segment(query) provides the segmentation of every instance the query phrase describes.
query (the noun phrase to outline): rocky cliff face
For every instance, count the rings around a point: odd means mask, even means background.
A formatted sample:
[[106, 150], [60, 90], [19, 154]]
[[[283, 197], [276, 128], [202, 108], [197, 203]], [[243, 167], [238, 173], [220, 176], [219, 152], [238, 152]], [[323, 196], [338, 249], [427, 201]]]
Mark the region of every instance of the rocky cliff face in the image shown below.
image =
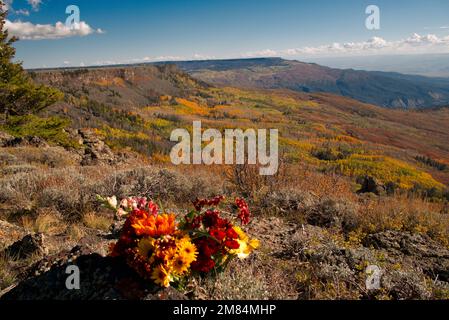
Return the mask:
[[111, 105], [119, 106], [123, 108], [128, 107], [144, 106], [156, 101], [162, 95], [182, 96], [186, 94], [191, 93], [197, 88], [206, 86], [205, 84], [192, 78], [173, 65], [153, 66], [140, 66], [93, 68], [61, 70], [44, 70], [31, 72], [33, 79], [39, 83], [50, 85], [59, 89], [68, 94], [78, 97], [86, 96], [93, 100]]

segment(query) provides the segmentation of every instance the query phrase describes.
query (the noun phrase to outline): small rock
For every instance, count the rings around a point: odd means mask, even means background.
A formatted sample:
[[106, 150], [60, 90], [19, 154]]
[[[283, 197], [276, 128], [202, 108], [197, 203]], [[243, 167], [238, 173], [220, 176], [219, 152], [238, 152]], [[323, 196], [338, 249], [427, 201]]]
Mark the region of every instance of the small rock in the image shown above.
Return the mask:
[[45, 140], [39, 137], [35, 136], [27, 136], [25, 137], [19, 137], [8, 140], [3, 144], [3, 147], [21, 147], [28, 146], [40, 148], [48, 148], [49, 146]]
[[22, 238], [25, 234], [25, 233], [24, 229], [17, 226], [8, 222], [0, 220], [0, 248], [4, 248], [10, 245], [15, 241]]
[[82, 139], [82, 143], [85, 147], [85, 151], [81, 165], [85, 166], [94, 165], [101, 163], [105, 163], [110, 164], [114, 163], [115, 157], [111, 150], [95, 133], [90, 130], [86, 129], [80, 129], [78, 132]]
[[379, 181], [375, 178], [370, 176], [364, 176], [360, 182], [361, 186], [361, 189], [356, 192], [360, 194], [368, 193], [372, 193], [378, 195], [384, 195], [386, 192], [386, 187]]
[[0, 147], [7, 147], [9, 143], [15, 139], [13, 136], [7, 133], [0, 131]]
[[39, 233], [40, 234], [30, 234], [26, 236], [22, 239], [14, 243], [5, 249], [4, 252], [7, 255], [17, 259], [25, 259], [30, 257], [34, 255], [42, 256], [48, 253], [48, 251], [44, 244], [44, 235]]
[[[0, 300], [186, 300], [185, 296], [181, 293], [172, 288], [162, 289], [141, 278], [121, 258], [103, 257], [91, 251], [85, 247], [76, 247], [69, 252], [62, 252], [52, 257], [47, 257], [30, 268], [25, 278], [14, 288], [1, 297]], [[67, 290], [66, 282], [67, 277], [66, 270], [69, 265], [76, 265], [80, 271], [80, 290]]]

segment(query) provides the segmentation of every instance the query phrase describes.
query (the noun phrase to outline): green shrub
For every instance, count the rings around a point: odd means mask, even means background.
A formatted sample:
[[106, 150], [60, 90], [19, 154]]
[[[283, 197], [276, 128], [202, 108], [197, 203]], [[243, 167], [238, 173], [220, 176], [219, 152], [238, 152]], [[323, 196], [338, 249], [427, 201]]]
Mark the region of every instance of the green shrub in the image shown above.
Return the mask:
[[64, 130], [66, 128], [70, 125], [70, 121], [67, 119], [56, 117], [43, 118], [33, 115], [27, 115], [23, 116], [11, 116], [3, 127], [2, 129], [7, 132], [16, 137], [37, 136], [46, 140], [47, 142], [65, 147], [76, 148], [80, 146], [72, 139], [69, 136]]

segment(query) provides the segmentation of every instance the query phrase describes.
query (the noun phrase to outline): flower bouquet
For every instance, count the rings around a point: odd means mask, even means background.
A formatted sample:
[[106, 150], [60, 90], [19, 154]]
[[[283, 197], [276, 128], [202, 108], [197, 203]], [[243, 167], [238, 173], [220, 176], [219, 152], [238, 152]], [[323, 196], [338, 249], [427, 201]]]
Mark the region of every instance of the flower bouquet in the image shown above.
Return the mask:
[[[119, 203], [115, 197], [104, 199], [99, 197], [107, 206], [117, 211], [117, 215], [126, 219], [120, 234], [119, 241], [111, 246], [111, 256], [124, 258], [129, 266], [145, 279], [150, 280], [162, 287], [168, 287], [195, 273], [205, 274], [223, 271], [227, 264], [234, 258], [245, 259], [259, 246], [259, 241], [248, 236], [241, 228], [250, 222], [250, 212], [247, 204], [243, 199], [237, 198], [231, 206], [238, 212], [233, 215], [220, 209], [220, 204], [226, 199], [222, 196], [218, 196], [212, 199], [198, 199], [193, 203], [194, 209], [186, 215], [182, 217], [160, 209], [155, 203], [144, 198], [133, 197], [124, 199]], [[225, 213], [232, 218], [224, 218]]]

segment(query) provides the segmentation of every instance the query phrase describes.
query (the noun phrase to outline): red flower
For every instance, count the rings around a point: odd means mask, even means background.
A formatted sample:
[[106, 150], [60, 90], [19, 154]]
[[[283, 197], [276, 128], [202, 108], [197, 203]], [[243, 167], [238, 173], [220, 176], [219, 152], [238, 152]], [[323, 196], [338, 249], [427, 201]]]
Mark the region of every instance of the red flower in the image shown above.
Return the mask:
[[202, 258], [198, 259], [194, 262], [193, 262], [191, 266], [192, 270], [205, 273], [209, 272], [215, 267], [215, 263], [211, 258], [205, 257], [200, 257]]
[[195, 216], [197, 217], [193, 218], [191, 222], [189, 220], [186, 222], [190, 223], [191, 230], [192, 229], [196, 229], [200, 228], [202, 221], [202, 216]]
[[239, 209], [239, 212], [238, 217], [243, 225], [247, 225], [250, 221], [250, 213], [249, 208], [245, 200], [241, 199], [242, 198], [237, 198], [235, 201], [236, 204]]
[[221, 201], [222, 201], [226, 198], [223, 196], [217, 196], [211, 199], [196, 199], [193, 203], [194, 206], [197, 211], [201, 211], [203, 207], [208, 206], [210, 207], [219, 205]]
[[141, 209], [134, 209], [131, 213], [129, 218], [132, 220], [133, 219], [140, 219], [147, 216], [147, 212]]
[[202, 221], [205, 227], [208, 228], [216, 226], [220, 219], [218, 211], [214, 210], [215, 211], [209, 210], [203, 215]]
[[227, 238], [233, 239], [237, 239], [239, 237], [236, 231], [235, 231], [232, 227], [227, 229], [226, 234]]
[[224, 242], [225, 246], [229, 249], [235, 249], [235, 250], [240, 248], [240, 244], [237, 241], [233, 240], [228, 240]]
[[227, 233], [219, 229], [213, 229], [211, 230], [210, 230], [209, 234], [220, 242], [224, 240], [224, 239], [227, 235]]
[[227, 228], [232, 228], [232, 224], [227, 220], [222, 218], [219, 218], [216, 223], [216, 227], [218, 228], [229, 229]]
[[216, 254], [220, 249], [220, 245], [214, 240], [212, 239], [202, 238], [199, 240], [195, 241], [195, 245], [197, 246], [199, 253], [202, 256], [210, 257]]

